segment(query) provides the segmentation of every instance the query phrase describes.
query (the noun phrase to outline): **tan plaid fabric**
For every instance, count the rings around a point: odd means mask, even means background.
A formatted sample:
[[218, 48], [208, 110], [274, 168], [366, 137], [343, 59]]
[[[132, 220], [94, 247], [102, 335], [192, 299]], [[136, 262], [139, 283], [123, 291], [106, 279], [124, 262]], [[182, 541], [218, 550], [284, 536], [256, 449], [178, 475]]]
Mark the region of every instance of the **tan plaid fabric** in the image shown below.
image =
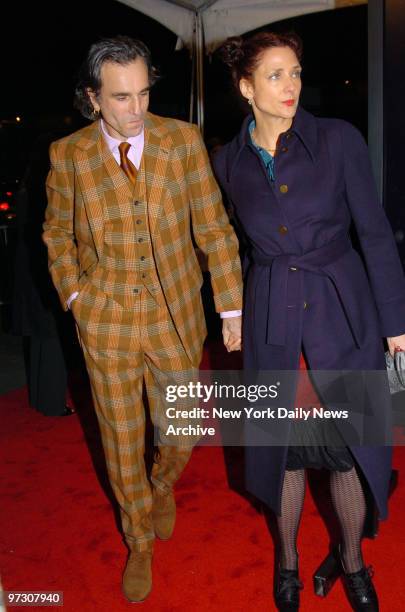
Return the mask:
[[[150, 513], [152, 501], [151, 490], [145, 467], [145, 414], [142, 396], [145, 383], [152, 423], [157, 427], [166, 427], [163, 398], [167, 384], [186, 384], [197, 376], [197, 369], [192, 367], [170, 318], [166, 306], [158, 304], [145, 288], [136, 296], [130, 309], [123, 307], [88, 281], [82, 288], [78, 297], [72, 302], [72, 309], [77, 325], [91, 384], [93, 398], [99, 423], [110, 481], [120, 507], [123, 529], [127, 542], [141, 551], [151, 546], [154, 536]], [[184, 444], [180, 438], [177, 446], [159, 445], [160, 459], [153, 464], [152, 481], [162, 488], [172, 487], [179, 477], [191, 454], [190, 441]], [[182, 409], [193, 406], [184, 399]]]
[[[146, 185], [146, 159], [143, 155], [135, 184], [130, 186], [131, 192], [131, 199], [123, 200], [115, 190], [108, 174], [105, 180], [105, 198], [109, 203], [104, 210], [104, 242], [103, 249], [100, 253], [97, 269], [91, 275], [92, 282], [98, 286], [101, 290], [109, 294], [124, 307], [130, 307], [135, 296], [142, 287], [146, 286], [151, 294], [165, 302], [161, 285], [155, 265], [148, 215], [148, 197]], [[103, 149], [103, 157], [107, 168], [110, 163], [111, 153], [106, 145]]]
[[[185, 349], [193, 363], [197, 366], [201, 355], [201, 345], [206, 332], [200, 295], [202, 277], [191, 239], [191, 226], [197, 244], [207, 256], [215, 302], [217, 311], [241, 309], [242, 305], [242, 286], [237, 240], [229, 222], [221, 200], [220, 192], [212, 173], [205, 148], [197, 128], [181, 121], [161, 118], [149, 113], [145, 125], [146, 186], [148, 197], [148, 211], [149, 225], [156, 267], [170, 312]], [[44, 226], [44, 239], [48, 247], [50, 270], [64, 309], [70, 295], [80, 288], [80, 279], [85, 275], [91, 276], [95, 271], [104, 248], [105, 219], [104, 212], [113, 191], [120, 202], [132, 206], [131, 184], [111, 154], [105, 162], [103, 155], [104, 141], [98, 121], [51, 145], [51, 170], [47, 180], [48, 202]]]
[[[150, 546], [154, 536], [150, 518], [152, 498], [144, 462], [145, 417], [142, 394], [145, 384], [152, 420], [163, 432], [168, 423], [162, 398], [167, 384], [183, 384], [196, 379], [205, 333], [205, 324], [200, 295], [202, 278], [191, 240], [191, 225], [197, 244], [207, 254], [217, 310], [241, 309], [241, 279], [236, 238], [228, 222], [201, 138], [194, 126], [149, 115], [146, 123], [144, 156], [133, 186], [106, 146], [97, 122], [51, 146], [51, 170], [47, 181], [48, 205], [44, 227], [44, 240], [48, 246], [50, 270], [64, 308], [68, 297], [77, 289], [79, 296], [71, 303], [87, 365], [111, 483], [120, 507], [126, 541], [142, 550]], [[152, 481], [161, 488], [172, 487], [190, 457], [190, 442], [179, 441], [178, 446], [160, 446], [160, 458], [153, 466]], [[194, 407], [186, 400], [179, 408]]]

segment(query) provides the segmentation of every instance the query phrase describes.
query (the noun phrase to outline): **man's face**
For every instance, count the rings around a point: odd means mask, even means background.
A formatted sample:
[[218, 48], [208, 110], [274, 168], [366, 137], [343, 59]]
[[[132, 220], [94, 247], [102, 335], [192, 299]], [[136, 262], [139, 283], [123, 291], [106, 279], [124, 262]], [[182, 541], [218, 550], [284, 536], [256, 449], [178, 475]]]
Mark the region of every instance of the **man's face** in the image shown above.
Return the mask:
[[113, 137], [122, 140], [138, 135], [142, 131], [145, 116], [149, 102], [149, 83], [147, 65], [141, 57], [132, 62], [124, 65], [113, 62], [105, 62], [101, 69], [101, 87], [97, 97], [90, 89], [88, 93], [95, 110], [100, 112], [106, 127], [107, 132]]

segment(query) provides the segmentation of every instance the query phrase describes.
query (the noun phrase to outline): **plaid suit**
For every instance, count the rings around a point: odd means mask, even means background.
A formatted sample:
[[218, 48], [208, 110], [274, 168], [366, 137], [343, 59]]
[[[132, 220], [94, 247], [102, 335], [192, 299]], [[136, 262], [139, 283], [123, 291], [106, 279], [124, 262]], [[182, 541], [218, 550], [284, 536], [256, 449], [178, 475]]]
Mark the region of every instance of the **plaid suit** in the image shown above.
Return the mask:
[[[237, 240], [228, 222], [199, 132], [194, 126], [177, 120], [161, 118], [148, 113], [145, 123], [145, 148], [134, 188], [106, 146], [98, 121], [51, 145], [51, 170], [47, 179], [48, 204], [44, 226], [44, 239], [48, 247], [50, 271], [64, 309], [71, 294], [79, 290], [79, 296], [71, 303], [86, 361], [111, 483], [120, 506], [126, 540], [140, 550], [146, 549], [154, 538], [150, 519], [151, 493], [144, 466], [144, 410], [142, 402], [142, 388], [145, 383], [152, 420], [156, 426], [164, 426], [161, 395], [167, 381], [178, 385], [196, 376], [206, 331], [200, 293], [202, 278], [191, 239], [191, 230], [197, 243], [207, 256], [217, 311], [241, 309], [241, 279]], [[153, 465], [152, 480], [157, 487], [171, 487], [179, 476], [191, 453], [187, 448], [161, 446], [161, 460]]]

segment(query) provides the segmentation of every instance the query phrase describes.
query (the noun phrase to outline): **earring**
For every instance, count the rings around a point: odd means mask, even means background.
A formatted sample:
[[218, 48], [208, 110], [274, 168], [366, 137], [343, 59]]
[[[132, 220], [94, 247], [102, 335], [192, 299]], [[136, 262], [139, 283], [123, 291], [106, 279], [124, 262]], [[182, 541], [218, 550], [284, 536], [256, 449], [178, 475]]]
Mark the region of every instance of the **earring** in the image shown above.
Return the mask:
[[251, 107], [252, 103], [252, 98], [248, 98], [248, 103]]
[[97, 119], [99, 116], [100, 112], [99, 108], [98, 110], [93, 108], [93, 119]]

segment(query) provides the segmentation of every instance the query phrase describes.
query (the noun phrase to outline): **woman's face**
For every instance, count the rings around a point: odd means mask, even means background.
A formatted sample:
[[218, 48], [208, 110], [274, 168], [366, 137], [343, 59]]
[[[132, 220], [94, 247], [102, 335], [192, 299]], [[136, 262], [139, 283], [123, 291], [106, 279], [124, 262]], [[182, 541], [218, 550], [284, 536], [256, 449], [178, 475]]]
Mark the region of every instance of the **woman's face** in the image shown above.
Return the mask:
[[297, 57], [293, 50], [288, 46], [270, 48], [264, 51], [256, 68], [250, 80], [240, 79], [240, 89], [243, 96], [251, 100], [252, 106], [256, 119], [261, 116], [292, 119], [296, 112], [301, 89], [301, 67]]

